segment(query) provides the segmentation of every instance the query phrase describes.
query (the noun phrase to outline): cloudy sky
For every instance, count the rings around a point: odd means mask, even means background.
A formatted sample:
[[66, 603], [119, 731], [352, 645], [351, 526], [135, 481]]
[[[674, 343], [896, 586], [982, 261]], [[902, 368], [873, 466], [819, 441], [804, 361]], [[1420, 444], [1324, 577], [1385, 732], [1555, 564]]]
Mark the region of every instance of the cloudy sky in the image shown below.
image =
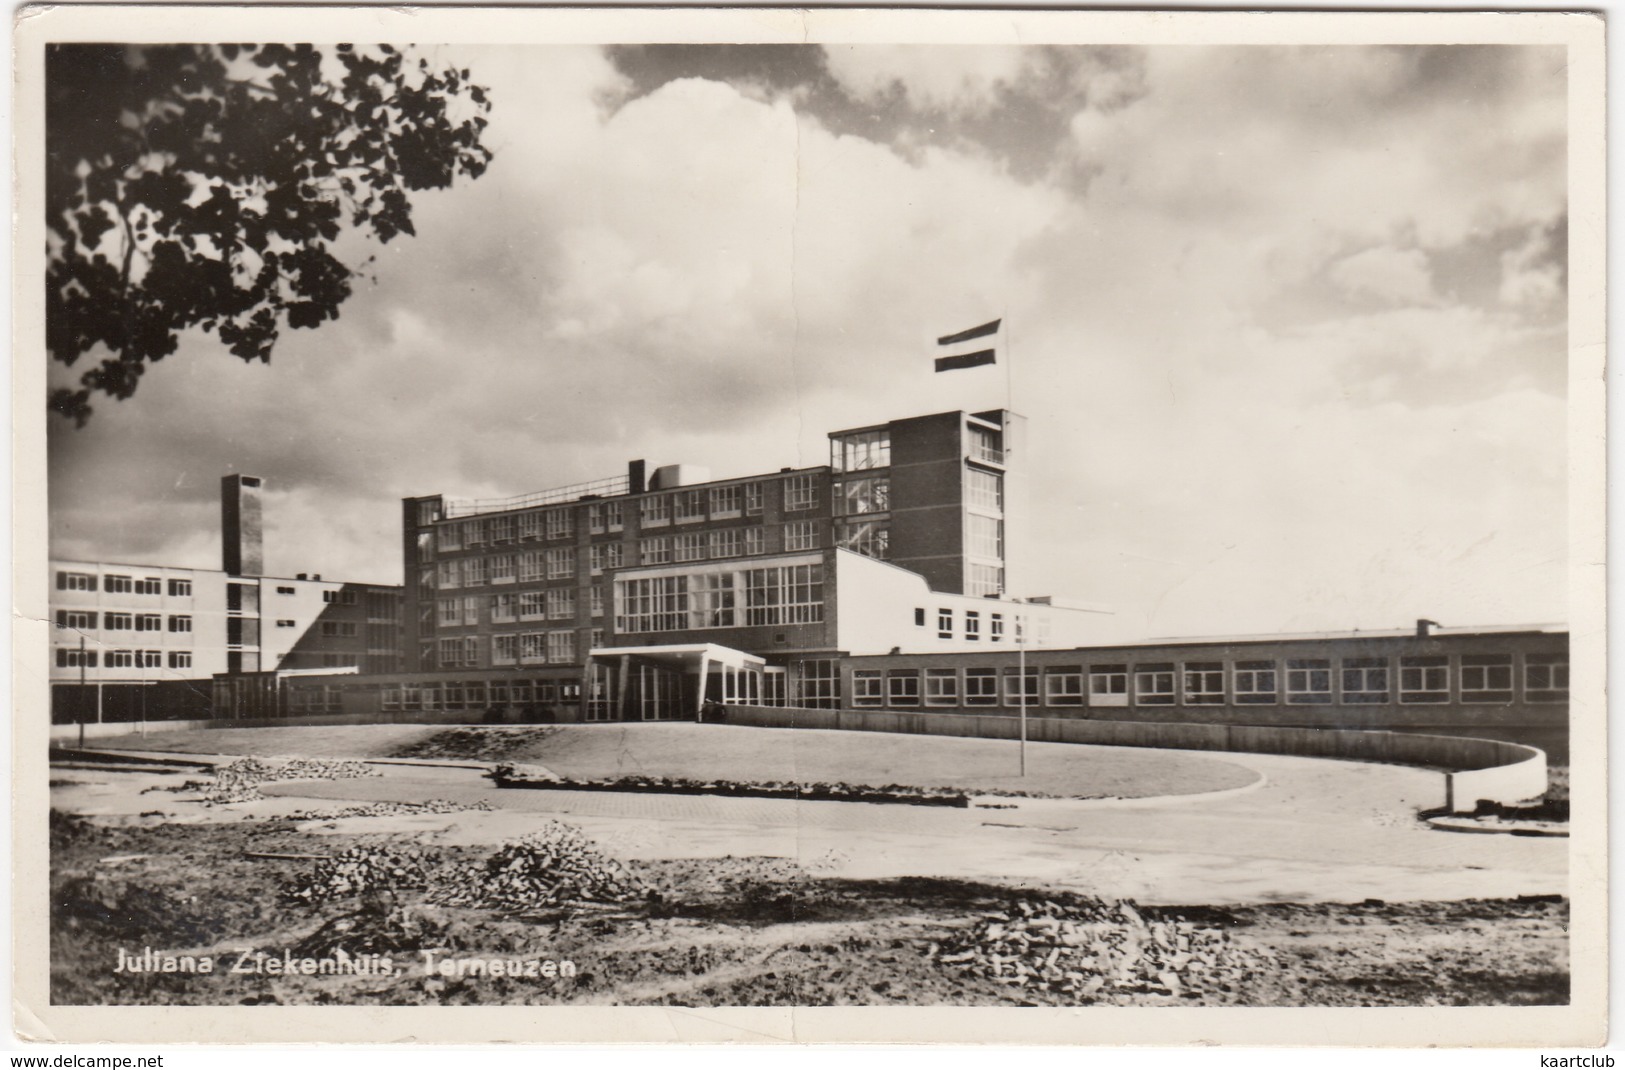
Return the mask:
[[[398, 583], [400, 496], [500, 497], [621, 473], [628, 458], [707, 465], [717, 478], [824, 462], [826, 431], [943, 409], [1012, 406], [1029, 417], [1040, 583], [1031, 591], [1114, 605], [1116, 637], [1402, 626], [1423, 615], [1452, 626], [1565, 620], [1566, 153], [1564, 52], [1552, 48], [768, 46], [438, 48], [493, 91], [492, 168], [481, 180], [417, 200], [417, 237], [390, 244], [335, 324], [286, 334], [269, 366], [246, 366], [201, 335], [152, 370], [130, 402], [102, 401], [85, 431], [53, 418], [49, 455], [54, 555], [218, 567], [218, 476], [236, 470], [266, 478], [269, 570]], [[932, 375], [928, 339], [1001, 315], [1012, 329], [999, 367]]]

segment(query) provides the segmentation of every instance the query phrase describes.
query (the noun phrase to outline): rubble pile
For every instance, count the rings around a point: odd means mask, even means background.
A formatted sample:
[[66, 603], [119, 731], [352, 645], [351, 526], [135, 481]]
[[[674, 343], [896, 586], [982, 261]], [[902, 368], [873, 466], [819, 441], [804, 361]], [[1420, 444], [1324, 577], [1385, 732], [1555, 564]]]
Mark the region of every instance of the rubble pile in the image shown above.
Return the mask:
[[402, 802], [377, 802], [314, 810], [299, 810], [282, 816], [285, 820], [297, 822], [310, 821], [328, 821], [356, 817], [383, 817], [387, 816], [448, 814], [469, 811], [491, 811], [493, 807], [481, 800], [462, 803], [441, 799], [433, 799], [422, 803]]
[[376, 769], [360, 761], [295, 757], [285, 758], [244, 757], [215, 767], [212, 781], [188, 781], [186, 787], [196, 787], [206, 806], [259, 800], [264, 797], [257, 786], [268, 781], [306, 779], [338, 780], [381, 775]]
[[876, 786], [838, 782], [741, 781], [722, 779], [703, 780], [681, 777], [634, 774], [609, 777], [563, 777], [544, 769], [511, 762], [497, 763], [488, 774], [498, 787], [590, 791], [645, 792], [772, 798], [788, 798], [817, 801], [846, 801], [968, 807], [969, 795], [956, 788], [895, 784]]
[[642, 898], [648, 889], [623, 862], [605, 854], [577, 828], [554, 820], [536, 832], [504, 845], [483, 862], [452, 867], [438, 876], [428, 900], [444, 905], [489, 907], [514, 913], [556, 906], [569, 901], [616, 903]]
[[284, 886], [282, 895], [289, 900], [311, 903], [398, 889], [421, 889], [428, 885], [432, 860], [417, 848], [408, 844], [360, 844], [317, 863], [309, 874]]
[[956, 938], [928, 947], [927, 955], [939, 963], [1021, 989], [1065, 994], [1087, 1004], [1121, 992], [1179, 996], [1235, 990], [1255, 976], [1280, 968], [1266, 953], [1236, 947], [1225, 930], [1200, 927], [1182, 919], [1149, 919], [1127, 900], [1113, 903], [1092, 899], [1064, 904], [1049, 900], [1018, 900], [1009, 911], [988, 913]]

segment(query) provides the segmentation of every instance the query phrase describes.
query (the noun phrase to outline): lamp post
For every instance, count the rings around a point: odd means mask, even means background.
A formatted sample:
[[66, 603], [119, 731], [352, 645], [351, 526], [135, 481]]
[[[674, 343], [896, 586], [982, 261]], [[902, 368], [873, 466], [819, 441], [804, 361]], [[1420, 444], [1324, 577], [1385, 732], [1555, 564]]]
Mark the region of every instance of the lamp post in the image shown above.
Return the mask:
[[1016, 642], [1018, 650], [1018, 700], [1020, 743], [1020, 776], [1026, 777], [1027, 711], [1025, 664], [1025, 617], [1017, 613], [1015, 622], [1016, 630]]
[[84, 704], [86, 693], [86, 643], [84, 634], [81, 630], [79, 637], [79, 658], [80, 684], [79, 701], [75, 704], [78, 722], [78, 747], [83, 750], [85, 743], [85, 727]]

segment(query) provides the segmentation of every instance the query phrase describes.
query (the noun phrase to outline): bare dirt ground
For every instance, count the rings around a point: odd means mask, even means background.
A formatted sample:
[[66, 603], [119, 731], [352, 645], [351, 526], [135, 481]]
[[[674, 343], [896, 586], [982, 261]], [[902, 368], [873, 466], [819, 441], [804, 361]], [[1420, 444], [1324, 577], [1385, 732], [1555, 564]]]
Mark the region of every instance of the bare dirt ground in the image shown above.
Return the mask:
[[[411, 1004], [558, 1003], [717, 1005], [1045, 1004], [1081, 1002], [1076, 996], [1026, 989], [944, 965], [931, 957], [932, 944], [955, 940], [986, 914], [1036, 892], [1066, 904], [1079, 896], [1011, 885], [919, 878], [857, 880], [823, 876], [782, 859], [648, 860], [630, 863], [654, 893], [627, 904], [566, 906], [526, 914], [424, 905], [418, 893], [341, 898], [318, 904], [288, 902], [280, 893], [314, 864], [295, 855], [330, 854], [377, 837], [308, 834], [285, 821], [111, 826], [58, 814], [52, 824], [52, 1002], [60, 1004]], [[1105, 989], [1085, 1001], [1121, 1005], [1334, 1006], [1552, 1004], [1568, 1001], [1567, 902], [1556, 895], [1439, 903], [1289, 904], [1147, 907], [1144, 914], [1222, 930], [1229, 945], [1275, 965], [1241, 972], [1219, 987], [1177, 995]], [[353, 952], [384, 950], [394, 962], [389, 973], [371, 976], [289, 976], [229, 972], [243, 952], [319, 954], [323, 937], [341, 931]], [[422, 950], [458, 957], [537, 959], [574, 964], [572, 977], [447, 977], [425, 971]], [[119, 948], [136, 957], [146, 949], [216, 957], [213, 973], [114, 973]], [[479, 848], [443, 848], [475, 857]]]
[[[883, 805], [502, 791], [483, 785], [477, 769], [387, 765], [379, 777], [269, 782], [262, 800], [208, 807], [180, 787], [193, 775], [64, 768], [54, 772], [51, 885], [52, 1002], [63, 1004], [329, 1004], [1006, 1005], [1041, 1004], [1318, 1006], [1562, 1004], [1568, 1001], [1568, 912], [1559, 847], [1549, 842], [1431, 832], [1414, 819], [1435, 793], [1434, 775], [1420, 770], [1247, 756], [1247, 773], [1268, 772], [1262, 790], [1182, 801], [1026, 801], [1015, 810], [949, 811]], [[329, 858], [359, 844], [427, 851], [453, 872], [559, 816], [579, 824], [635, 873], [639, 894], [611, 903], [569, 902], [515, 912], [489, 906], [436, 906], [423, 886], [296, 901], [286, 896]], [[1187, 984], [1015, 984], [985, 947], [968, 965], [947, 960], [1033, 898], [1079, 916], [1126, 895], [1140, 901], [1141, 930], [1111, 929], [1107, 942], [1193, 929], [1234, 966]], [[315, 960], [337, 952], [389, 956], [389, 970], [353, 976], [232, 971], [243, 954]], [[370, 745], [448, 757], [528, 739], [385, 729]], [[568, 976], [443, 976], [426, 968], [425, 954], [572, 965]], [[118, 960], [147, 950], [217, 962], [215, 972], [117, 972]], [[324, 731], [254, 742], [260, 753], [355, 753], [364, 736], [320, 743]], [[221, 749], [229, 734], [213, 730], [185, 739], [199, 751]], [[692, 741], [721, 740], [710, 728], [686, 727]]]

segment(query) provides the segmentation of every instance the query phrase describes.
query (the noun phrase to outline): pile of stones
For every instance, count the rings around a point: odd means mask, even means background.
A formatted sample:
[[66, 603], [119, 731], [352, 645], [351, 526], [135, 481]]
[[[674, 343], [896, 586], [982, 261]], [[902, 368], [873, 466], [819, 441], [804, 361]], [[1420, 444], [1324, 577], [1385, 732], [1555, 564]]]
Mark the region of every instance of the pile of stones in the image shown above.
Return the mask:
[[438, 877], [428, 897], [431, 902], [453, 906], [477, 906], [521, 914], [573, 902], [619, 903], [644, 898], [649, 888], [621, 861], [605, 854], [576, 827], [554, 820], [535, 833], [507, 843], [483, 861], [449, 868]]
[[195, 786], [206, 805], [219, 805], [237, 802], [255, 801], [264, 798], [257, 785], [270, 781], [306, 779], [338, 780], [381, 775], [375, 768], [361, 761], [295, 757], [275, 758], [244, 757], [216, 767], [212, 781], [189, 782], [189, 786]]
[[415, 846], [392, 843], [356, 845], [333, 857], [320, 860], [310, 873], [285, 885], [282, 891], [285, 898], [295, 902], [316, 903], [372, 893], [425, 888], [430, 882], [433, 860]]
[[298, 810], [283, 816], [285, 820], [298, 822], [311, 821], [329, 821], [355, 817], [385, 817], [390, 816], [447, 814], [471, 811], [490, 811], [493, 807], [481, 800], [463, 803], [440, 799], [432, 799], [422, 803], [404, 802], [377, 802], [314, 810]]
[[987, 913], [959, 936], [928, 947], [927, 954], [940, 964], [1020, 989], [1064, 995], [1082, 1003], [1102, 1002], [1115, 994], [1148, 994], [1174, 997], [1233, 991], [1257, 975], [1278, 971], [1278, 965], [1265, 953], [1236, 946], [1224, 929], [1201, 927], [1180, 918], [1165, 920], [1147, 917], [1132, 902], [1088, 899], [1068, 903], [1022, 899], [1007, 911]]

